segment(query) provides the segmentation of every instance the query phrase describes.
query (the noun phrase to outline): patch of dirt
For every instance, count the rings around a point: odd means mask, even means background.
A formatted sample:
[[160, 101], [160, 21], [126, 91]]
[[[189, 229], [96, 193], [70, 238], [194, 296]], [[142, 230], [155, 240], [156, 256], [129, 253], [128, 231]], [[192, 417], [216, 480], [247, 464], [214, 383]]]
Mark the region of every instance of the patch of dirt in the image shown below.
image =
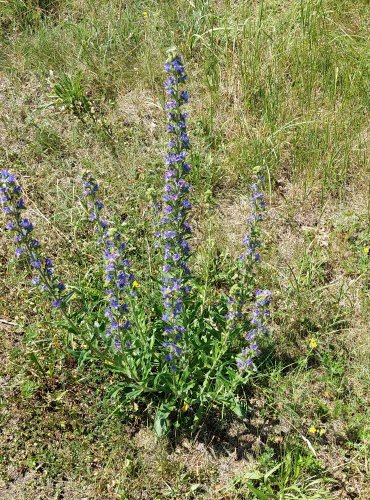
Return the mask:
[[[0, 496], [1, 500], [46, 500], [60, 498], [64, 500], [95, 500], [98, 498], [92, 487], [80, 484], [76, 481], [69, 479], [57, 481], [56, 482], [48, 481], [41, 487], [39, 473], [36, 471], [31, 471], [17, 477], [10, 483], [6, 485], [0, 483]], [[35, 484], [37, 484], [37, 488], [35, 491]], [[99, 496], [102, 500], [106, 498]]]
[[142, 428], [136, 433], [134, 437], [134, 441], [136, 446], [150, 452], [153, 452], [157, 446], [157, 440], [154, 433], [149, 429], [147, 428]]
[[124, 127], [130, 127], [135, 126], [141, 128], [143, 127], [148, 134], [154, 135], [158, 126], [162, 128], [163, 116], [163, 110], [160, 102], [147, 92], [140, 91], [135, 89], [125, 94], [119, 95], [117, 101], [117, 108], [114, 115], [118, 115], [123, 122]]
[[343, 455], [342, 450], [334, 447], [322, 447], [317, 450], [319, 460], [329, 472], [331, 477], [335, 481], [332, 486], [332, 493], [334, 498], [342, 500], [359, 499], [363, 499], [370, 498], [370, 487], [366, 479], [366, 470], [361, 471], [362, 465], [353, 459]]

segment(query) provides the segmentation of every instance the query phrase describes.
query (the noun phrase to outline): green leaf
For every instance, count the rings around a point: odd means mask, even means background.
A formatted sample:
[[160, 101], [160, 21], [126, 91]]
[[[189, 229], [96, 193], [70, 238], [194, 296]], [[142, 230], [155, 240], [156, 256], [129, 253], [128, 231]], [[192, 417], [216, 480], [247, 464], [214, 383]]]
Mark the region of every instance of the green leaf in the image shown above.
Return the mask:
[[174, 409], [173, 405], [163, 403], [158, 409], [155, 417], [154, 424], [154, 430], [156, 434], [159, 438], [167, 434], [169, 429], [169, 417], [171, 413]]
[[37, 366], [37, 367], [43, 375], [44, 373], [45, 375], [46, 371], [39, 361], [38, 357], [35, 355], [36, 354], [32, 352], [28, 354], [30, 360], [33, 364]]
[[282, 463], [280, 463], [278, 464], [268, 471], [264, 476], [264, 481], [266, 481], [269, 477], [271, 475], [282, 466]]
[[250, 483], [247, 483], [247, 486], [250, 491], [260, 500], [270, 500], [278, 498], [276, 496], [276, 495], [269, 494], [268, 496], [256, 488]]
[[247, 414], [247, 405], [243, 402], [238, 402], [234, 401], [228, 404], [229, 408], [239, 417], [242, 418], [246, 418]]

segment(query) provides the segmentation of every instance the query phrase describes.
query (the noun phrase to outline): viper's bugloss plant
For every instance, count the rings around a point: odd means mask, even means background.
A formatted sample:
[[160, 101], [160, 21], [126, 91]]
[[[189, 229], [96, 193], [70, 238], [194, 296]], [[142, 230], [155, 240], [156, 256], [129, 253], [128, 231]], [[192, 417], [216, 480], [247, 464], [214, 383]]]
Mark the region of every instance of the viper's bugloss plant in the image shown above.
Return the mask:
[[182, 106], [188, 102], [188, 93], [181, 88], [187, 77], [180, 57], [175, 52], [164, 66], [168, 76], [165, 84], [166, 94], [170, 97], [165, 107], [167, 111], [168, 121], [167, 129], [170, 136], [167, 153], [165, 157], [166, 168], [162, 210], [163, 216], [160, 221], [161, 228], [156, 234], [162, 241], [164, 259], [163, 268], [163, 285], [161, 290], [163, 297], [164, 310], [163, 319], [166, 324], [164, 331], [166, 338], [163, 344], [167, 351], [166, 360], [171, 363], [172, 369], [176, 370], [185, 358], [184, 347], [186, 334], [183, 321], [184, 298], [191, 288], [188, 284], [190, 272], [187, 262], [190, 254], [190, 247], [187, 240], [191, 232], [190, 225], [187, 219], [187, 212], [192, 207], [188, 198], [190, 186], [186, 178], [191, 168], [187, 160], [187, 156], [190, 143], [187, 133], [186, 116]]
[[[265, 208], [265, 199], [261, 184], [265, 178], [260, 175], [255, 183], [250, 186], [250, 194], [249, 198], [250, 214], [246, 219], [247, 229], [243, 242], [244, 250], [238, 261], [238, 268], [237, 281], [230, 290], [229, 309], [227, 316], [229, 329], [235, 330], [245, 338], [246, 344], [237, 358], [238, 368], [242, 371], [253, 365], [253, 358], [257, 357], [261, 352], [257, 343], [258, 339], [270, 332], [266, 325], [269, 315], [269, 309], [272, 293], [267, 290], [255, 290], [256, 282], [256, 267], [260, 261], [260, 249], [261, 245], [260, 234], [260, 224], [263, 220], [263, 212]], [[254, 306], [248, 316], [248, 305], [254, 300]]]
[[128, 332], [131, 326], [128, 316], [129, 309], [128, 302], [129, 297], [136, 295], [133, 290], [134, 276], [130, 271], [130, 264], [125, 255], [125, 250], [126, 246], [122, 239], [121, 234], [112, 227], [106, 220], [102, 219], [101, 215], [104, 205], [98, 197], [99, 186], [90, 173], [86, 173], [82, 178], [83, 194], [86, 200], [86, 208], [89, 215], [89, 220], [95, 222], [97, 232], [99, 236], [98, 242], [102, 248], [105, 271], [105, 276], [107, 303], [105, 314], [109, 321], [108, 327], [106, 329], [106, 336], [111, 339], [116, 350], [122, 349], [122, 346], [131, 347], [132, 343], [130, 342]]
[[171, 425], [196, 427], [210, 409], [230, 409], [241, 417], [245, 416], [247, 405], [246, 384], [258, 367], [257, 356], [260, 352], [259, 339], [269, 333], [268, 321], [271, 292], [258, 287], [257, 266], [260, 260], [261, 243], [260, 226], [265, 206], [261, 175], [251, 187], [250, 207], [243, 253], [236, 264], [235, 282], [227, 294], [217, 291], [207, 302], [201, 277], [190, 272], [192, 256], [189, 241], [191, 234], [189, 216], [192, 206], [189, 199], [190, 143], [187, 132], [185, 107], [190, 97], [184, 87], [187, 77], [181, 58], [175, 49], [170, 49], [164, 69], [168, 76], [164, 87], [169, 99], [165, 107], [168, 121], [167, 130], [170, 138], [164, 160], [164, 187], [160, 202], [155, 203], [156, 230], [152, 246], [160, 249], [162, 257], [161, 269], [136, 281], [129, 254], [125, 233], [114, 223], [100, 196], [100, 187], [91, 173], [84, 174], [82, 180], [82, 200], [88, 219], [93, 226], [101, 267], [103, 297], [91, 307], [82, 303], [80, 314], [71, 314], [65, 285], [57, 279], [50, 260], [41, 256], [40, 243], [32, 237], [33, 225], [23, 214], [25, 207], [20, 186], [13, 175], [4, 169], [0, 176], [1, 199], [4, 213], [8, 217], [7, 228], [15, 234], [16, 255], [25, 259], [33, 274], [32, 281], [49, 295], [53, 305], [63, 314], [67, 330], [74, 332], [74, 343], [65, 347], [73, 353], [85, 352], [88, 359], [100, 359], [103, 366], [117, 373], [122, 378], [113, 391], [130, 412], [133, 404], [153, 416], [155, 430], [159, 435], [167, 432]]
[[7, 170], [4, 169], [0, 171], [0, 196], [2, 204], [2, 211], [7, 217], [6, 229], [14, 235], [14, 242], [16, 243], [15, 254], [18, 259], [24, 257], [31, 271], [31, 279], [33, 284], [38, 286], [47, 293], [51, 301], [52, 306], [58, 308], [60, 307], [65, 308], [64, 283], [56, 278], [53, 264], [50, 258], [43, 257], [41, 253], [40, 242], [33, 236], [34, 226], [30, 220], [22, 215], [26, 208], [22, 194], [21, 188], [17, 183], [14, 175]]

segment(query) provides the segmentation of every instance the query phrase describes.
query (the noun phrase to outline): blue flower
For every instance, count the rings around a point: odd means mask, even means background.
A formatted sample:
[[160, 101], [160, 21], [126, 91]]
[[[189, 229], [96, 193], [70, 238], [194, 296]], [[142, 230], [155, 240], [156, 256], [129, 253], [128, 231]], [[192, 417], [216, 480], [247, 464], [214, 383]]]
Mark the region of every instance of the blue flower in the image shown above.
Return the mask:
[[[258, 289], [253, 293], [255, 278], [255, 266], [260, 260], [260, 248], [261, 246], [259, 224], [263, 219], [262, 211], [265, 207], [264, 194], [261, 189], [262, 175], [257, 180], [257, 181], [250, 186], [250, 194], [249, 198], [251, 215], [246, 219], [247, 225], [247, 232], [243, 240], [245, 248], [239, 259], [240, 272], [239, 277], [239, 282], [231, 288], [228, 306], [229, 310], [226, 317], [228, 322], [228, 328], [232, 330], [238, 331], [247, 329], [247, 333], [244, 333], [244, 337], [248, 343], [246, 348], [244, 348], [237, 358], [237, 365], [241, 371], [250, 367], [253, 363], [253, 358], [259, 355], [260, 351], [258, 345], [255, 341], [256, 337], [269, 332], [266, 323], [270, 315], [269, 308], [271, 300], [271, 291]], [[245, 313], [245, 306], [247, 299], [252, 299], [254, 294], [254, 306], [248, 319]]]
[[162, 317], [165, 323], [164, 333], [168, 339], [163, 345], [168, 352], [166, 358], [174, 368], [177, 361], [183, 354], [183, 349], [179, 345], [183, 337], [184, 329], [181, 324], [184, 305], [184, 298], [191, 288], [185, 283], [190, 272], [187, 262], [190, 252], [190, 246], [187, 240], [191, 232], [189, 223], [186, 219], [187, 212], [191, 208], [191, 204], [187, 197], [190, 187], [185, 178], [191, 167], [186, 161], [187, 153], [190, 143], [186, 130], [186, 122], [187, 114], [182, 110], [182, 106], [188, 102], [189, 96], [187, 91], [180, 88], [187, 78], [181, 58], [178, 54], [171, 54], [165, 66], [165, 70], [169, 75], [165, 83], [165, 91], [171, 97], [164, 108], [168, 111], [168, 131], [171, 135], [171, 139], [168, 145], [169, 150], [165, 156], [165, 162], [168, 167], [165, 171], [165, 180], [162, 209], [165, 215], [160, 219], [161, 231], [157, 231], [157, 237], [162, 239], [163, 254], [164, 258], [162, 295], [165, 312]]
[[243, 370], [249, 367], [253, 364], [253, 358], [259, 355], [261, 352], [258, 345], [255, 341], [256, 336], [263, 334], [269, 334], [269, 330], [267, 327], [267, 319], [270, 315], [269, 308], [271, 301], [272, 293], [268, 290], [261, 290], [259, 289], [255, 291], [255, 302], [250, 321], [254, 328], [245, 334], [245, 339], [250, 343], [247, 347], [243, 349], [237, 359], [237, 364], [240, 370]]
[[16, 180], [14, 175], [5, 169], [0, 171], [0, 189], [3, 211], [8, 214], [10, 219], [7, 223], [6, 228], [14, 234], [14, 240], [17, 244], [15, 251], [16, 258], [23, 255], [36, 276], [32, 276], [31, 280], [34, 285], [41, 285], [41, 289], [47, 293], [52, 300], [52, 305], [60, 307], [65, 303], [64, 299], [61, 293], [64, 290], [65, 286], [58, 282], [54, 276], [55, 272], [50, 258], [42, 258], [40, 242], [31, 235], [34, 229], [32, 222], [27, 218], [22, 218], [22, 212], [26, 207], [22, 195], [22, 191]]
[[24, 249], [19, 247], [17, 247], [15, 251], [15, 254], [17, 258], [24, 253]]
[[111, 321], [106, 331], [107, 338], [111, 337], [112, 346], [118, 351], [130, 341], [126, 338], [127, 332], [131, 326], [128, 316], [130, 312], [127, 302], [128, 297], [133, 297], [135, 294], [132, 288], [135, 277], [130, 271], [130, 261], [125, 257], [126, 245], [122, 240], [121, 234], [114, 229], [107, 221], [101, 218], [104, 205], [101, 199], [97, 198], [99, 190], [99, 185], [91, 173], [85, 173], [82, 179], [83, 187], [83, 193], [86, 199], [86, 206], [90, 220], [95, 222], [95, 226], [99, 236], [99, 240], [103, 246], [103, 255], [105, 271], [105, 281], [110, 284], [106, 291], [108, 306], [105, 311], [105, 316]]

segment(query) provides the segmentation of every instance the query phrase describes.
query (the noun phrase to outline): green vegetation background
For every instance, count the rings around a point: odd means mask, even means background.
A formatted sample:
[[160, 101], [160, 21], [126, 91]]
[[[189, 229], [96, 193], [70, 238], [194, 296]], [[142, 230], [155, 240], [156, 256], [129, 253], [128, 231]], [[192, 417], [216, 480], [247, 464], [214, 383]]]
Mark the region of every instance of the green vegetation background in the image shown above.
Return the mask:
[[[58, 328], [48, 306], [31, 290], [24, 270], [17, 265], [9, 239], [0, 231], [0, 428], [0, 497], [36, 499], [217, 498], [369, 498], [369, 262], [369, 167], [367, 161], [368, 119], [368, 3], [364, 0], [167, 1], [9, 0], [0, 4], [0, 165], [14, 171], [25, 186], [32, 218], [45, 246], [65, 276], [93, 295], [100, 261], [85, 224], [76, 181], [87, 167], [101, 180], [107, 201], [125, 223], [132, 247], [138, 249], [138, 271], [148, 246], [150, 192], [161, 189], [164, 134], [162, 63], [168, 46], [176, 45], [183, 54], [189, 76], [189, 132], [193, 143], [192, 162], [194, 247], [197, 255], [192, 267], [215, 287], [224, 281], [223, 264], [239, 253], [243, 229], [243, 196], [247, 191], [254, 167], [262, 166], [267, 178], [268, 217], [264, 227], [263, 284], [274, 292], [274, 353], [251, 393], [251, 418], [246, 422], [223, 421], [216, 415], [194, 440], [183, 436], [159, 444], [134, 412], [130, 425], [123, 421], [118, 404], [105, 396], [115, 381], [99, 367], [79, 367], [59, 349]], [[55, 104], [54, 87], [65, 75], [82, 86], [99, 119], [84, 119]]]

